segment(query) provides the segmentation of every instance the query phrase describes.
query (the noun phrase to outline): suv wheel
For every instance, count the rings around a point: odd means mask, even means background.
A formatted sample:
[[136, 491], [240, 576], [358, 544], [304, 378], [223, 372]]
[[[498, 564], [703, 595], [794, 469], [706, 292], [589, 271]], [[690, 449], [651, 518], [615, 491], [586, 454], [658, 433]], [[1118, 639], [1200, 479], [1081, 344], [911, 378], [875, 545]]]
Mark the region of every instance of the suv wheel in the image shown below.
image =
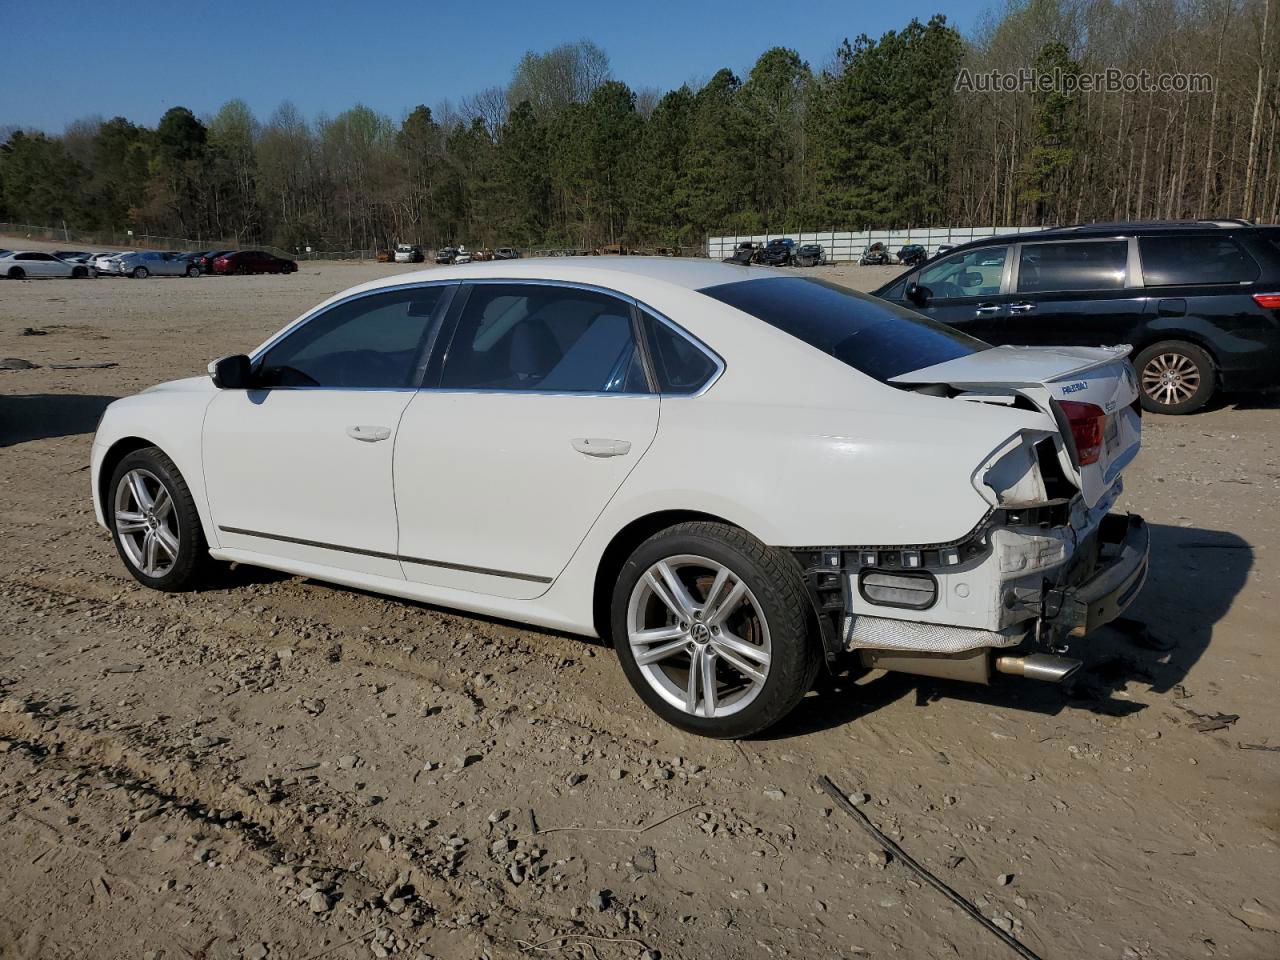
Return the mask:
[[691, 522], [670, 528], [645, 541], [630, 557], [620, 573], [612, 598], [613, 642], [628, 680], [644, 702], [667, 722], [692, 733], [716, 738], [739, 738], [757, 733], [783, 718], [811, 688], [818, 666], [818, 656], [808, 631], [809, 607], [805, 589], [791, 558], [769, 548], [740, 529], [717, 523]]
[[211, 561], [195, 502], [178, 468], [158, 447], [141, 448], [125, 456], [114, 469], [104, 506], [117, 550], [130, 573], [144, 586], [163, 591], [179, 591], [198, 585]]
[[1216, 388], [1216, 370], [1212, 360], [1204, 350], [1190, 343], [1174, 341], [1167, 341], [1154, 344], [1142, 350], [1134, 361], [1138, 374], [1143, 409], [1151, 412], [1175, 415], [1186, 414], [1201, 408], [1213, 394]]

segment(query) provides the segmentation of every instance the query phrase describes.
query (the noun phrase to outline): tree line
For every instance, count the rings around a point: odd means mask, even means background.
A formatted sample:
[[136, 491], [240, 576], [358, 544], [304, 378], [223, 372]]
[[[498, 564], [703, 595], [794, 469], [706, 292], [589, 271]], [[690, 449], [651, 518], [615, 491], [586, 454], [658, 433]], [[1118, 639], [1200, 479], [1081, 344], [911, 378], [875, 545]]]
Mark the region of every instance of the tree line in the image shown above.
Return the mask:
[[[1280, 63], [1276, 57], [1278, 18], [1270, 0], [1015, 0], [964, 37], [942, 16], [840, 44], [828, 62], [814, 69], [792, 49], [767, 49], [744, 77], [722, 68], [705, 82], [664, 91], [632, 89], [612, 75], [606, 52], [586, 41], [524, 56], [509, 81], [452, 104], [420, 105], [397, 121], [361, 104], [331, 117], [305, 118], [288, 102], [263, 119], [237, 99], [206, 118], [175, 106], [151, 129], [120, 117], [76, 120], [60, 136], [20, 129], [0, 130], [0, 220], [298, 248], [373, 248], [404, 242], [535, 247], [700, 246], [708, 233], [965, 225], [1026, 225], [1155, 218], [1243, 217], [1280, 220]], [[1111, 69], [1135, 75], [1209, 74], [1212, 83], [1204, 90], [1072, 90], [1069, 85], [987, 92], [959, 79], [1027, 68], [1072, 79]]]

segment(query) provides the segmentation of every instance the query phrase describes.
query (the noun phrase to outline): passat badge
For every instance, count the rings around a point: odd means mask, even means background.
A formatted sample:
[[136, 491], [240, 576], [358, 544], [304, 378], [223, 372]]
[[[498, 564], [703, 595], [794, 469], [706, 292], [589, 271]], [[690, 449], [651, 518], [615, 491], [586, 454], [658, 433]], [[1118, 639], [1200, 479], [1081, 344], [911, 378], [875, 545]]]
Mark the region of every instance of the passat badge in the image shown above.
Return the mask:
[[1064, 385], [1062, 389], [1063, 394], [1070, 394], [1087, 389], [1087, 382], [1081, 381], [1074, 383]]

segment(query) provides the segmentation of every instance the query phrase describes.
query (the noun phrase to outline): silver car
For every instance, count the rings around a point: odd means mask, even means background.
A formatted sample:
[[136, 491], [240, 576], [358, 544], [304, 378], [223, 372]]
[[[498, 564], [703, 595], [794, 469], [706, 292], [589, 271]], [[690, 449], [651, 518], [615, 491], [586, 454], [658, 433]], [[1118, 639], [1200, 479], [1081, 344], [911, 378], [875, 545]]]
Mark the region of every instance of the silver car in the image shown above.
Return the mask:
[[106, 272], [141, 279], [151, 276], [181, 276], [196, 277], [200, 275], [199, 266], [173, 252], [140, 251], [120, 255], [109, 260]]

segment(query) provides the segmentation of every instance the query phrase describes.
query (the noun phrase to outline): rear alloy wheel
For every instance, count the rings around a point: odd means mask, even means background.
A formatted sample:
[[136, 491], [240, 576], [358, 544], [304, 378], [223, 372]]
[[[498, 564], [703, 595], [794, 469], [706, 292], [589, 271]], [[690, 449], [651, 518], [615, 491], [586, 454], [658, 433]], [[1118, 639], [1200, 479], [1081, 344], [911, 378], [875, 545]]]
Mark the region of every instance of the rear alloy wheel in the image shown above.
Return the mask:
[[194, 500], [182, 475], [169, 457], [156, 447], [146, 447], [126, 455], [114, 469], [104, 507], [116, 547], [129, 572], [143, 585], [162, 591], [176, 591], [190, 588], [198, 584], [210, 562], [207, 546]]
[[142, 266], [138, 266], [132, 271], [131, 276], [136, 279], [146, 279], [149, 275], [149, 270]]
[[21, 280], [25, 278], [25, 271], [19, 267], [12, 267], [8, 273], [8, 278], [16, 280]]
[[187, 267], [186, 276], [190, 278], [194, 278], [200, 276], [200, 271], [198, 267], [194, 265]]
[[613, 642], [629, 682], [649, 707], [674, 726], [705, 736], [731, 739], [755, 734], [785, 717], [811, 687], [819, 663], [808, 630], [808, 600], [792, 559], [767, 547], [736, 527], [699, 521], [672, 527], [641, 544], [623, 567], [613, 595]]
[[73, 267], [72, 274], [72, 278], [79, 279], [83, 279], [88, 277], [88, 272], [86, 267]]
[[1147, 411], [1173, 415], [1187, 414], [1201, 408], [1213, 394], [1216, 388], [1216, 371], [1212, 360], [1204, 350], [1192, 344], [1174, 341], [1166, 341], [1149, 346], [1140, 352], [1134, 362], [1139, 377], [1142, 407]]

